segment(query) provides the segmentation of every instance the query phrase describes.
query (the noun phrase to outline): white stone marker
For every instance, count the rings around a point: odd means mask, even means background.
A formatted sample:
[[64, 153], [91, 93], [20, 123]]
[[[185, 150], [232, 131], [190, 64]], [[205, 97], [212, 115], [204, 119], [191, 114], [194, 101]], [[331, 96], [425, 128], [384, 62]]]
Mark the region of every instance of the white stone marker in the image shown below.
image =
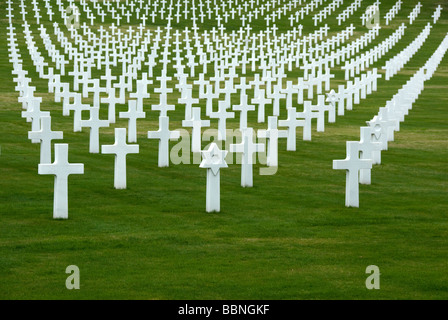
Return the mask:
[[[390, 120], [382, 119], [377, 115], [375, 115], [371, 120], [367, 122], [368, 126], [372, 127], [374, 135], [373, 136], [373, 141], [382, 143], [381, 144], [381, 150], [387, 150], [388, 148], [388, 140], [389, 142], [388, 136], [389, 130], [388, 128], [395, 125], [395, 122]], [[375, 158], [374, 161], [375, 164], [380, 164], [381, 162], [381, 157], [378, 158], [380, 159]]]
[[242, 131], [242, 139], [241, 143], [237, 144], [230, 144], [230, 151], [235, 152], [242, 153], [241, 170], [241, 187], [253, 187], [253, 157], [254, 153], [260, 152], [264, 152], [265, 148], [265, 144], [255, 143], [253, 141], [253, 128], [247, 128]]
[[116, 108], [116, 104], [124, 104], [124, 96], [123, 98], [119, 97], [116, 97], [116, 88], [115, 88], [109, 87], [111, 88], [107, 88], [108, 93], [108, 97], [106, 98], [101, 98], [101, 103], [107, 103], [108, 105], [108, 119], [111, 124], [114, 124], [116, 121], [116, 111], [115, 113]]
[[[372, 127], [360, 127], [360, 140], [359, 149], [361, 153], [360, 159], [367, 159], [374, 160], [374, 152], [381, 152], [381, 143], [372, 141], [373, 129]], [[371, 169], [361, 169], [360, 174], [360, 184], [371, 184]]]
[[201, 168], [207, 168], [206, 200], [206, 212], [220, 211], [220, 169], [228, 167], [226, 161], [225, 163], [225, 158], [228, 152], [229, 151], [224, 150], [220, 150], [216, 143], [212, 143], [207, 151], [202, 151], [202, 155], [203, 159], [200, 165]]
[[267, 99], [265, 96], [265, 89], [259, 89], [258, 94], [255, 94], [255, 97], [250, 101], [253, 103], [258, 104], [258, 117], [257, 119], [258, 123], [265, 122], [265, 105], [270, 104], [272, 103], [272, 99]]
[[63, 131], [51, 131], [51, 116], [45, 116], [40, 118], [41, 124], [41, 129], [38, 131], [30, 131], [28, 134], [29, 139], [33, 140], [34, 139], [40, 141], [40, 164], [51, 164], [51, 141], [56, 140], [63, 139]]
[[182, 122], [182, 126], [185, 127], [192, 127], [192, 144], [191, 151], [194, 152], [201, 152], [201, 128], [204, 127], [209, 127], [210, 125], [210, 120], [202, 120], [201, 117], [201, 108], [199, 107], [193, 107], [192, 110], [192, 116], [191, 120], [183, 120]]
[[55, 175], [54, 190], [54, 196], [53, 219], [68, 219], [68, 176], [71, 174], [84, 174], [84, 164], [70, 164], [68, 161], [68, 144], [55, 144], [55, 161], [51, 164], [39, 164], [38, 169], [38, 173], [41, 175]]
[[210, 118], [217, 118], [218, 120], [218, 140], [223, 141], [227, 140], [226, 139], [226, 129], [227, 119], [232, 118], [236, 117], [235, 116], [234, 112], [228, 112], [227, 109], [230, 104], [227, 104], [226, 101], [219, 101], [218, 104], [219, 108], [217, 112], [212, 111], [210, 114]]
[[115, 128], [115, 143], [112, 145], [102, 145], [101, 152], [103, 154], [115, 154], [114, 177], [114, 185], [115, 189], [126, 189], [126, 184], [127, 178], [126, 160], [127, 154], [133, 153], [138, 155], [139, 151], [139, 145], [128, 145], [126, 142], [126, 128]]
[[[40, 99], [33, 99], [29, 105], [27, 111], [22, 111], [22, 117], [27, 118], [27, 122], [31, 122], [32, 124], [32, 131], [39, 131], [41, 122], [40, 121], [41, 117], [48, 116], [50, 116], [50, 112], [46, 111], [41, 111], [40, 108], [40, 103], [41, 103]], [[39, 143], [39, 139], [33, 138], [31, 143]]]
[[160, 167], [169, 167], [169, 140], [176, 140], [180, 138], [180, 131], [169, 131], [169, 116], [159, 116], [159, 130], [155, 131], [148, 131], [148, 139], [159, 139], [158, 165]]
[[287, 127], [287, 151], [296, 151], [296, 128], [299, 127], [304, 127], [304, 137], [305, 135], [305, 128], [306, 122], [302, 119], [298, 120], [297, 117], [297, 113], [296, 108], [292, 107], [294, 108], [290, 108], [287, 110], [288, 118], [285, 120], [279, 120], [278, 125], [281, 127]]
[[82, 118], [82, 111], [86, 111], [90, 110], [90, 105], [86, 104], [82, 104], [82, 96], [79, 92], [74, 95], [74, 99], [73, 104], [69, 104], [67, 108], [71, 111], [74, 111], [73, 118], [73, 125], [74, 123], [73, 130], [75, 132], [81, 132], [82, 130], [81, 124]]
[[126, 112], [119, 112], [119, 117], [123, 119], [128, 119], [128, 142], [132, 143], [136, 143], [137, 141], [137, 119], [142, 119], [146, 118], [146, 113], [143, 111], [138, 111], [137, 102], [137, 100], [128, 100], [128, 111]]
[[104, 127], [109, 127], [109, 120], [99, 120], [99, 107], [90, 107], [90, 116], [89, 120], [81, 120], [80, 123], [81, 127], [90, 127], [90, 136], [89, 153], [99, 153], [99, 128]]
[[288, 130], [278, 130], [278, 120], [276, 116], [269, 116], [268, 119], [268, 130], [259, 130], [257, 134], [259, 138], [267, 138], [267, 166], [272, 167], [278, 167], [278, 138], [288, 138]]
[[371, 169], [372, 167], [373, 161], [369, 159], [360, 159], [359, 156], [360, 151], [359, 146], [359, 142], [347, 141], [347, 155], [346, 159], [342, 160], [333, 160], [333, 169], [340, 170], [346, 170], [346, 190], [345, 205], [348, 207], [359, 207], [359, 174], [360, 170], [365, 169]]
[[329, 102], [332, 106], [332, 108], [329, 113], [329, 123], [334, 123], [336, 114], [335, 112], [336, 108], [336, 102], [339, 102], [339, 97], [333, 89], [328, 93], [326, 94], [327, 96], [326, 102]]

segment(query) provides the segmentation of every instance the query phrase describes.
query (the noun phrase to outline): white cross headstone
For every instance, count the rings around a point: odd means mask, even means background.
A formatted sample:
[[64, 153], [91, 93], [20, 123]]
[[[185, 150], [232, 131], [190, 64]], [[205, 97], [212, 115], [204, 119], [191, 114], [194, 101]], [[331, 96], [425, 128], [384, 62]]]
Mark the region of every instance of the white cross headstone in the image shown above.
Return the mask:
[[51, 163], [52, 156], [51, 149], [51, 141], [56, 140], [63, 139], [63, 131], [51, 131], [51, 116], [45, 116], [40, 118], [41, 124], [41, 129], [38, 131], [32, 131], [28, 133], [29, 139], [36, 140], [40, 141], [40, 164], [47, 164]]
[[237, 144], [230, 144], [230, 151], [233, 152], [242, 153], [241, 170], [241, 187], [253, 187], [253, 155], [258, 152], [264, 152], [264, 144], [256, 143], [253, 142], [253, 128], [247, 128], [242, 131], [242, 139], [241, 143]]
[[115, 128], [115, 143], [112, 145], [102, 145], [101, 152], [103, 154], [115, 154], [114, 175], [114, 187], [117, 189], [126, 189], [127, 182], [127, 178], [126, 160], [127, 154], [134, 153], [136, 154], [139, 153], [139, 145], [128, 145], [126, 142], [126, 128]]
[[104, 127], [109, 127], [109, 120], [99, 120], [99, 107], [90, 107], [90, 116], [89, 120], [81, 120], [80, 123], [81, 128], [84, 127], [90, 127], [90, 136], [89, 153], [99, 153], [99, 128]]
[[[372, 141], [372, 127], [360, 127], [360, 138], [359, 149], [361, 153], [360, 159], [369, 159], [373, 161], [374, 157], [374, 152], [381, 152], [381, 147], [380, 143]], [[371, 169], [361, 169], [360, 174], [360, 184], [371, 184]]]
[[218, 120], [218, 140], [225, 141], [226, 139], [226, 127], [227, 119], [232, 118], [234, 118], [234, 112], [229, 112], [226, 110], [228, 105], [225, 101], [219, 101], [218, 104], [218, 111], [216, 112], [212, 111], [210, 114], [210, 118], [217, 118]]
[[159, 116], [159, 129], [156, 131], [148, 131], [148, 139], [159, 139], [158, 164], [159, 167], [169, 167], [169, 140], [176, 140], [180, 138], [180, 131], [169, 131], [169, 116]]
[[265, 122], [265, 106], [268, 104], [272, 103], [272, 99], [269, 99], [265, 97], [265, 89], [259, 89], [257, 94], [255, 94], [255, 97], [250, 101], [253, 103], [258, 104], [258, 115], [257, 119], [258, 123]]
[[82, 104], [82, 96], [80, 93], [76, 93], [73, 98], [73, 104], [68, 104], [67, 109], [68, 107], [69, 111], [74, 111], [73, 119], [74, 127], [74, 132], [81, 132], [82, 130], [81, 124], [82, 118], [82, 111], [86, 111], [90, 110], [90, 106], [86, 104]]
[[[27, 122], [31, 122], [32, 126], [32, 131], [39, 131], [41, 122], [40, 119], [45, 116], [50, 116], [50, 112], [46, 111], [41, 111], [40, 109], [40, 105], [42, 98], [38, 98], [32, 99], [28, 105], [27, 110], [28, 111], [22, 111], [22, 117], [27, 118]], [[36, 138], [32, 138], [32, 143], [39, 143], [40, 140]]]
[[368, 159], [360, 159], [359, 156], [360, 151], [359, 148], [359, 142], [347, 141], [347, 155], [346, 159], [342, 160], [333, 160], [333, 169], [340, 170], [346, 170], [346, 190], [345, 205], [348, 207], [359, 207], [359, 173], [361, 169], [372, 169], [372, 160]]
[[199, 107], [193, 107], [192, 110], [192, 118], [189, 120], [183, 120], [182, 122], [182, 126], [185, 127], [192, 127], [192, 146], [191, 151], [194, 152], [201, 152], [201, 128], [204, 127], [209, 127], [210, 125], [210, 120], [202, 120], [201, 117], [201, 108]]
[[119, 113], [119, 117], [123, 119], [128, 119], [128, 142], [133, 143], [137, 142], [137, 119], [143, 119], [146, 117], [146, 113], [143, 111], [139, 111], [137, 105], [137, 100], [128, 100], [128, 111], [126, 112], [121, 112]]
[[312, 119], [317, 119], [317, 124], [321, 123], [324, 113], [323, 113], [319, 111], [313, 111], [312, 105], [311, 101], [305, 101], [304, 104], [304, 108], [302, 112], [297, 112], [297, 113], [296, 117], [300, 119], [303, 118], [305, 122], [303, 128], [303, 140], [307, 141], [311, 141], [312, 133], [311, 135], [312, 123]]
[[[305, 131], [305, 124], [306, 126], [305, 120], [302, 119], [298, 120], [297, 117], [297, 113], [296, 108], [290, 108], [287, 110], [288, 116], [286, 120], [280, 120], [277, 124], [281, 127], [287, 127], [287, 151], [296, 151], [296, 128], [299, 127], [304, 127], [304, 133]], [[305, 137], [305, 132], [304, 135]]]
[[278, 130], [278, 120], [276, 116], [269, 116], [268, 119], [268, 130], [259, 130], [257, 134], [259, 138], [267, 138], [267, 166], [274, 167], [278, 167], [278, 138], [288, 138], [288, 130]]
[[116, 88], [111, 87], [107, 89], [108, 93], [108, 97], [106, 98], [101, 98], [101, 103], [107, 103], [108, 105], [108, 119], [111, 124], [114, 124], [116, 121], [116, 111], [115, 113], [116, 108], [116, 104], [123, 104], [125, 99], [123, 95], [123, 97], [116, 97]]
[[54, 196], [53, 219], [68, 219], [68, 176], [72, 174], [84, 174], [84, 164], [70, 164], [68, 161], [68, 144], [55, 144], [55, 161], [51, 164], [39, 164], [38, 169], [38, 173], [41, 175], [55, 175], [54, 190]]

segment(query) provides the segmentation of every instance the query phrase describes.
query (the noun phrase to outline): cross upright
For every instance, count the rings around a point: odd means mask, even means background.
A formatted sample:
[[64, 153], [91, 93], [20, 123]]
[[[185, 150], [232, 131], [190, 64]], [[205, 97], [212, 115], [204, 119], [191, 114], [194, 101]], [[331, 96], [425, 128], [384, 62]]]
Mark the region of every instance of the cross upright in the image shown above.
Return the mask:
[[345, 88], [341, 94], [343, 94], [346, 101], [346, 109], [348, 110], [352, 110], [353, 108], [353, 98], [354, 92], [353, 81], [347, 81], [346, 87]]
[[272, 75], [272, 73], [269, 69], [269, 71], [266, 71], [266, 76], [263, 76], [262, 79], [266, 84], [266, 89], [267, 97], [270, 97], [272, 93], [272, 83], [275, 79], [276, 80]]
[[99, 153], [99, 129], [103, 127], [109, 127], [109, 120], [100, 120], [99, 115], [99, 107], [90, 107], [90, 116], [89, 120], [81, 120], [80, 123], [81, 128], [86, 127], [90, 127], [90, 136], [89, 153]]
[[325, 128], [325, 112], [330, 110], [330, 106], [325, 104], [325, 96], [321, 95], [318, 96], [318, 101], [316, 105], [312, 105], [310, 101], [306, 101], [305, 104], [310, 105], [312, 111], [314, 111], [317, 116], [317, 132], [324, 132]]
[[248, 102], [248, 98], [244, 88], [244, 91], [241, 91], [240, 98], [240, 104], [238, 105], [234, 105], [233, 108], [234, 111], [240, 111], [240, 128], [241, 130], [247, 128], [247, 115], [249, 111], [253, 111], [255, 110], [255, 106], [253, 105], [249, 105]]
[[[93, 79], [89, 81], [88, 81], [83, 88], [83, 96], [84, 98], [88, 98], [88, 93], [93, 93], [94, 95], [93, 99], [94, 105], [94, 107], [99, 107], [100, 105], [100, 96], [101, 92], [106, 92], [106, 89], [101, 87], [100, 84], [99, 79]], [[92, 88], [87, 84], [93, 84]]]
[[247, 128], [242, 131], [242, 139], [241, 143], [237, 144], [230, 144], [230, 152], [235, 153], [242, 153], [241, 168], [241, 187], [253, 187], [253, 158], [254, 154], [260, 152], [264, 152], [265, 148], [264, 149], [265, 145], [260, 143], [254, 143], [253, 140], [254, 137], [253, 132], [253, 128]]
[[144, 76], [142, 80], [137, 80], [136, 87], [136, 91], [129, 94], [129, 97], [135, 99], [136, 103], [137, 110], [140, 112], [143, 112], [143, 100], [149, 98], [150, 94], [148, 93], [147, 88], [148, 83], [152, 83], [151, 79], [148, 81]]
[[55, 175], [54, 186], [54, 194], [53, 217], [55, 219], [68, 219], [68, 176], [72, 174], [84, 174], [84, 164], [72, 164], [68, 162], [68, 144], [55, 144], [55, 161], [50, 164], [39, 164], [38, 169], [38, 174], [43, 175]]
[[249, 82], [249, 83], [254, 89], [254, 94], [257, 95], [257, 93], [260, 89], [261, 86], [264, 85], [264, 81], [261, 81], [260, 78], [260, 73], [259, 75], [258, 73], [254, 75], [254, 80]]
[[[381, 143], [372, 141], [373, 132], [371, 127], [360, 127], [360, 140], [359, 144], [360, 156], [361, 159], [369, 159], [373, 161], [375, 157], [374, 154], [380, 152], [381, 152]], [[361, 169], [360, 174], [360, 184], [371, 184], [371, 170], [367, 169]]]
[[67, 107], [69, 111], [74, 111], [73, 120], [73, 131], [76, 132], [81, 132], [82, 130], [81, 125], [82, 115], [82, 111], [86, 111], [90, 110], [90, 105], [86, 104], [82, 104], [82, 95], [79, 93], [75, 93], [73, 97], [73, 103], [68, 103]]
[[278, 130], [278, 118], [275, 116], [268, 116], [268, 130], [258, 130], [257, 136], [260, 138], [264, 138], [267, 139], [267, 165], [271, 167], [278, 167], [278, 138], [288, 138], [288, 130]]
[[225, 88], [221, 90], [220, 91], [220, 92], [225, 94], [225, 101], [227, 105], [230, 105], [231, 103], [231, 95], [232, 93], [236, 93], [237, 91], [234, 87], [233, 83], [233, 79], [227, 79], [229, 80], [225, 80]]
[[[40, 98], [35, 97], [29, 101], [27, 110], [26, 111], [22, 111], [22, 117], [27, 118], [27, 122], [31, 122], [32, 131], [40, 131], [41, 121], [40, 121], [42, 117], [46, 116], [50, 116], [50, 112], [46, 111], [41, 111], [40, 108], [40, 104], [42, 100], [42, 98], [38, 97]], [[32, 143], [38, 143], [40, 139], [32, 138]]]
[[33, 141], [40, 140], [40, 164], [47, 164], [51, 163], [52, 156], [51, 151], [51, 144], [52, 140], [58, 140], [63, 139], [63, 131], [51, 131], [51, 116], [45, 116], [40, 118], [41, 124], [41, 129], [38, 131], [30, 131], [27, 137]]
[[185, 104], [185, 119], [187, 120], [191, 119], [192, 113], [192, 106], [193, 104], [197, 104], [199, 103], [199, 99], [193, 98], [192, 95], [192, 90], [191, 85], [186, 85], [183, 89], [181, 94], [181, 98], [177, 99], [179, 103]]
[[212, 84], [207, 84], [206, 87], [206, 91], [202, 97], [206, 99], [206, 114], [208, 117], [213, 110], [213, 99], [217, 99], [219, 96], [219, 94], [214, 92], [214, 88]]
[[199, 85], [199, 96], [201, 99], [204, 95], [205, 93], [205, 86], [209, 84], [209, 81], [204, 79], [204, 73], [200, 73], [199, 75], [199, 79], [194, 81], [194, 85], [195, 84]]
[[323, 113], [319, 112], [314, 112], [312, 108], [312, 104], [311, 101], [305, 101], [304, 104], [304, 108], [302, 112], [297, 112], [297, 117], [299, 118], [303, 118], [305, 122], [305, 124], [303, 128], [303, 140], [307, 141], [311, 141], [311, 139], [312, 119], [318, 119], [323, 116]]
[[318, 95], [318, 104], [319, 108], [321, 108], [326, 111], [328, 111], [328, 122], [331, 123], [335, 123], [336, 115], [336, 111], [335, 104], [330, 102], [328, 105], [324, 103], [329, 99], [324, 95]]
[[225, 141], [226, 139], [226, 123], [227, 119], [232, 118], [236, 117], [235, 116], [234, 112], [227, 112], [227, 109], [229, 105], [224, 101], [219, 101], [218, 104], [218, 111], [216, 112], [212, 111], [209, 117], [212, 118], [217, 118], [218, 120], [218, 140]]
[[180, 131], [169, 131], [169, 116], [159, 116], [159, 129], [156, 131], [148, 131], [148, 139], [159, 139], [158, 164], [159, 167], [169, 167], [169, 140], [176, 140], [180, 138]]
[[240, 93], [244, 95], [246, 95], [246, 92], [247, 90], [252, 88], [252, 85], [249, 81], [249, 84], [246, 83], [246, 77], [240, 77], [240, 84], [235, 85], [235, 88], [240, 90]]
[[113, 79], [114, 81], [118, 78], [116, 76], [112, 76], [111, 70], [110, 68], [106, 68], [106, 71], [104, 76], [101, 76], [101, 80], [105, 80], [106, 82], [106, 91], [109, 92], [109, 91], [112, 87], [112, 83]]
[[359, 156], [360, 151], [359, 146], [359, 142], [355, 141], [347, 141], [347, 155], [346, 159], [342, 160], [333, 160], [333, 169], [340, 170], [346, 170], [346, 190], [345, 205], [348, 207], [359, 207], [359, 173], [361, 169], [371, 170], [373, 161], [369, 159], [360, 159]]
[[167, 87], [167, 81], [171, 80], [173, 78], [167, 77], [166, 73], [167, 75], [166, 69], [163, 69], [160, 77], [156, 77], [156, 80], [160, 81], [160, 88], [155, 88], [154, 91], [155, 93], [159, 93], [159, 104], [157, 105], [152, 105], [152, 110], [159, 111], [161, 116], [166, 116], [168, 111], [171, 111], [175, 109], [175, 106], [173, 105], [168, 104], [167, 97], [167, 93], [172, 93], [173, 89]]
[[106, 98], [101, 98], [101, 103], [107, 103], [108, 105], [108, 119], [111, 124], [114, 124], [116, 121], [116, 114], [115, 109], [116, 111], [116, 104], [124, 104], [125, 100], [125, 97], [116, 97], [116, 88], [109, 88], [108, 91], [108, 97]]
[[257, 94], [256, 92], [255, 96], [256, 97], [251, 100], [251, 104], [252, 103], [258, 104], [258, 120], [257, 118], [258, 123], [266, 122], [265, 121], [265, 106], [272, 103], [272, 99], [268, 98], [266, 98], [264, 89], [259, 89]]
[[192, 118], [189, 120], [183, 120], [182, 122], [182, 126], [185, 127], [191, 127], [192, 129], [192, 144], [191, 151], [194, 152], [201, 152], [202, 148], [201, 147], [201, 128], [204, 127], [209, 127], [210, 125], [210, 120], [202, 120], [201, 117], [201, 108], [199, 107], [195, 107], [193, 108], [192, 109]]
[[287, 112], [288, 116], [286, 120], [279, 120], [278, 125], [278, 126], [283, 127], [287, 127], [287, 151], [296, 151], [296, 128], [299, 127], [303, 127], [304, 133], [304, 137], [305, 135], [306, 121], [302, 119], [298, 119], [296, 108], [292, 107], [292, 108], [287, 109]]
[[139, 145], [130, 145], [126, 143], [126, 128], [115, 128], [115, 143], [112, 145], [102, 145], [101, 152], [103, 154], [115, 154], [114, 173], [114, 185], [115, 189], [126, 189], [127, 179], [126, 159], [127, 155], [132, 153], [137, 155], [139, 152]]
[[273, 100], [273, 115], [275, 116], [279, 116], [280, 114], [280, 101], [281, 99], [285, 99], [286, 95], [282, 93], [280, 86], [276, 84], [276, 85], [273, 86], [273, 91], [269, 97], [269, 95], [267, 96]]
[[292, 100], [293, 94], [297, 94], [298, 93], [298, 89], [294, 86], [292, 81], [287, 81], [286, 86], [286, 88], [283, 88], [280, 92], [286, 95], [286, 108], [288, 109], [293, 107], [292, 102]]
[[133, 143], [137, 142], [137, 119], [143, 119], [146, 117], [146, 113], [143, 111], [139, 111], [137, 105], [137, 101], [135, 100], [128, 100], [128, 111], [126, 112], [121, 112], [119, 113], [119, 117], [123, 119], [128, 119], [128, 142]]

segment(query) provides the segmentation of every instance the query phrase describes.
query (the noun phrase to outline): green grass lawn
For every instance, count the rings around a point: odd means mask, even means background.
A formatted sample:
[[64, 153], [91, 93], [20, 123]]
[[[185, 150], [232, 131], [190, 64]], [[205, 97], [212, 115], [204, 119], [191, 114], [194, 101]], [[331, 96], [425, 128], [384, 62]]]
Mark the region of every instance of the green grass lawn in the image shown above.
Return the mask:
[[[389, 81], [380, 78], [377, 91], [332, 124], [326, 123], [325, 133], [317, 133], [314, 125], [312, 142], [303, 142], [298, 130], [297, 152], [286, 152], [286, 141], [280, 140], [278, 173], [271, 176], [259, 176], [260, 164], [254, 167], [254, 188], [240, 188], [241, 166], [234, 164], [221, 171], [221, 213], [205, 213], [206, 171], [195, 164], [172, 165], [168, 168], [157, 168], [158, 141], [146, 139], [146, 131], [158, 128], [157, 112], [150, 111], [150, 105], [159, 102], [155, 94], [145, 101], [147, 119], [139, 121], [140, 154], [128, 156], [127, 176], [129, 188], [120, 191], [113, 188], [113, 156], [88, 153], [88, 131], [72, 133], [72, 117], [62, 117], [61, 107], [47, 91], [47, 84], [34, 72], [18, 21], [16, 25], [25, 70], [29, 70], [38, 95], [43, 97], [42, 109], [51, 111], [53, 130], [64, 130], [64, 143], [69, 143], [69, 162], [85, 164], [85, 174], [69, 177], [69, 219], [65, 221], [53, 220], [53, 176], [38, 176], [39, 145], [30, 143], [26, 134], [31, 127], [21, 116], [21, 105], [14, 90], [5, 34], [8, 21], [1, 17], [0, 60], [0, 140], [0, 299], [448, 299], [448, 160], [448, 55], [444, 58], [433, 78], [428, 82], [387, 151], [382, 152], [382, 163], [372, 169], [372, 185], [360, 187], [360, 209], [344, 207], [345, 173], [332, 168], [332, 159], [344, 159], [346, 140], [359, 140], [359, 129], [378, 112], [435, 51], [448, 31], [447, 2], [423, 0], [422, 12], [400, 42], [373, 67], [379, 67], [409, 44], [424, 28], [438, 4], [444, 5], [442, 15], [425, 44], [396, 77]], [[392, 33], [407, 17], [417, 1], [404, 1], [402, 9], [392, 22], [368, 48], [375, 46]], [[381, 290], [367, 290], [365, 268], [376, 264], [381, 270]], [[66, 290], [67, 265], [78, 265], [81, 277], [81, 290]], [[180, 128], [183, 114], [180, 104], [170, 115], [170, 129]], [[101, 129], [100, 144], [110, 144], [114, 141], [112, 128]], [[349, 22], [355, 25], [358, 36], [368, 31], [360, 22], [361, 8]], [[382, 17], [396, 2], [383, 0], [381, 5]], [[343, 72], [335, 67], [336, 80], [331, 87], [343, 83]], [[326, 21], [334, 32], [340, 30], [334, 15]], [[314, 30], [310, 16], [303, 22], [305, 34]], [[35, 25], [31, 28], [41, 51], [45, 51]], [[281, 30], [287, 30], [290, 24], [288, 20], [277, 23]], [[0, 17], [6, 16], [5, 3], [0, 10]], [[233, 119], [228, 127], [236, 127], [238, 119]], [[255, 125], [255, 111], [248, 120]], [[127, 106], [118, 106], [117, 112], [127, 110]], [[115, 127], [124, 126], [127, 122], [120, 120]], [[47, 32], [52, 34], [52, 27], [47, 23]], [[347, 1], [336, 14], [352, 2]]]

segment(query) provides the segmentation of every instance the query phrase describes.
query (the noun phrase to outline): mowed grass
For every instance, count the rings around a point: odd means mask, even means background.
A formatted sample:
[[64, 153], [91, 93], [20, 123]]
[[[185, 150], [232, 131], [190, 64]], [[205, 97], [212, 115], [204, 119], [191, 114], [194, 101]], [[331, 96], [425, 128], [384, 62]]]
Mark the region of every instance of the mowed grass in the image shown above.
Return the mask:
[[[275, 175], [259, 176], [259, 163], [254, 168], [254, 188], [240, 188], [240, 165], [234, 164], [221, 171], [221, 213], [205, 213], [205, 194], [206, 172], [196, 164], [172, 165], [168, 168], [157, 168], [157, 141], [146, 139], [146, 131], [157, 129], [157, 113], [150, 111], [150, 104], [158, 103], [157, 94], [146, 100], [147, 120], [139, 120], [140, 155], [128, 155], [127, 177], [128, 189], [119, 191], [113, 188], [113, 155], [88, 154], [88, 131], [72, 133], [72, 117], [62, 117], [61, 104], [55, 103], [44, 82], [34, 71], [21, 32], [18, 36], [25, 69], [29, 71], [39, 96], [43, 97], [42, 109], [51, 111], [53, 130], [64, 130], [64, 143], [69, 143], [69, 162], [85, 164], [85, 174], [69, 177], [69, 220], [52, 220], [53, 192], [53, 176], [38, 176], [39, 145], [30, 143], [26, 135], [31, 126], [21, 116], [8, 59], [5, 36], [1, 37], [0, 90], [0, 299], [448, 299], [448, 293], [448, 211], [447, 188], [448, 129], [448, 60], [446, 56], [418, 99], [387, 150], [382, 153], [382, 164], [372, 169], [372, 185], [360, 187], [360, 209], [344, 207], [345, 172], [332, 170], [332, 159], [344, 159], [346, 140], [359, 140], [359, 127], [365, 125], [432, 54], [448, 31], [446, 15], [444, 11], [424, 45], [399, 74], [389, 81], [379, 80], [377, 91], [332, 124], [326, 123], [326, 131], [318, 134], [313, 127], [312, 142], [301, 141], [298, 129], [297, 152], [286, 152], [286, 142], [281, 139], [279, 149], [279, 168]], [[424, 1], [421, 15], [406, 31], [405, 37], [375, 66], [379, 67], [409, 44], [423, 29], [440, 1]], [[370, 48], [386, 38], [409, 14], [415, 3], [407, 1], [388, 29], [383, 29]], [[365, 268], [376, 264], [381, 270], [381, 290], [367, 290]], [[66, 290], [67, 265], [78, 265], [81, 277], [81, 290]], [[179, 128], [184, 113], [178, 104], [176, 111], [170, 114], [172, 129]], [[101, 129], [100, 144], [113, 144], [113, 128]], [[351, 20], [361, 33], [368, 31], [359, 23], [360, 9]], [[396, 1], [382, 1], [382, 17]], [[309, 17], [304, 23], [305, 34], [314, 30]], [[342, 82], [344, 74], [335, 67], [337, 78], [332, 86]], [[332, 16], [327, 22], [335, 32], [340, 29]], [[41, 44], [37, 29], [33, 26], [34, 39]], [[288, 29], [287, 19], [279, 24], [282, 31]], [[8, 21], [1, 19], [3, 35]], [[259, 127], [255, 122], [255, 115], [250, 115], [250, 122]], [[126, 106], [119, 106], [116, 112], [127, 110]], [[115, 127], [127, 125], [121, 119]], [[237, 118], [228, 127], [237, 126]], [[0, 16], [6, 16], [2, 6]], [[50, 25], [46, 32], [53, 33]]]

